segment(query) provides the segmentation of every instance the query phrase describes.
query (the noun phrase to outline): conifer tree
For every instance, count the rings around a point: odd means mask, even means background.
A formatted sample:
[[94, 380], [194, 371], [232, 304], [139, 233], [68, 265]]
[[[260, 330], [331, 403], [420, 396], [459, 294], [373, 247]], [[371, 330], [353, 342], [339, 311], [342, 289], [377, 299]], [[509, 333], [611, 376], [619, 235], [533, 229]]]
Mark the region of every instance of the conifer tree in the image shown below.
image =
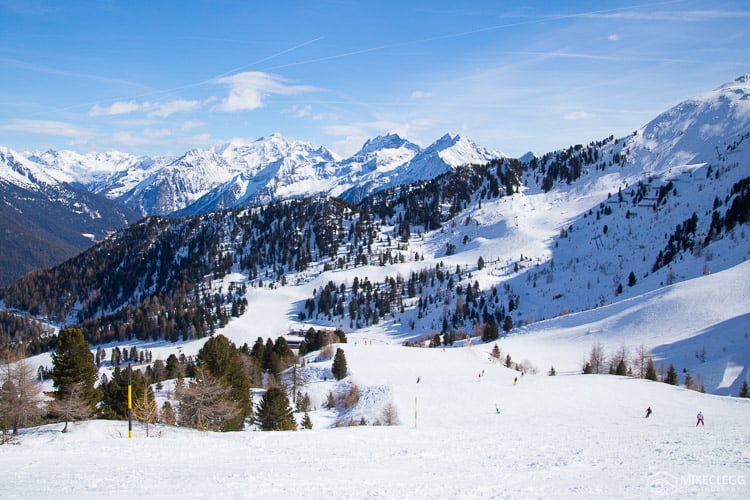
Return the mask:
[[653, 362], [653, 359], [649, 358], [647, 362], [646, 372], [645, 377], [647, 380], [656, 381], [658, 380], [658, 377], [657, 372], [655, 366]]
[[296, 423], [293, 416], [293, 412], [286, 394], [284, 390], [279, 386], [268, 388], [261, 401], [257, 414], [258, 421], [262, 430], [296, 430]]
[[677, 373], [673, 365], [671, 363], [670, 365], [667, 374], [665, 382], [671, 385], [678, 385], [679, 381], [679, 378]]
[[637, 279], [635, 274], [633, 273], [635, 272], [630, 272], [629, 276], [628, 277], [628, 286], [631, 287], [635, 286], [636, 282], [637, 284]]
[[511, 331], [513, 328], [513, 320], [511, 316], [507, 315], [504, 320], [503, 327], [503, 329], [506, 333]]
[[627, 366], [624, 360], [624, 359], [621, 358], [616, 368], [615, 374], [617, 375], [626, 376], [627, 374]]
[[487, 342], [493, 341], [498, 339], [499, 333], [498, 326], [494, 319], [490, 319], [486, 324], [482, 332], [482, 341]]
[[336, 354], [335, 354], [332, 367], [332, 374], [337, 380], [341, 380], [347, 376], [347, 362], [344, 353], [343, 349], [337, 348]]
[[313, 425], [309, 415], [308, 412], [305, 412], [301, 424], [304, 429], [308, 429], [308, 430], [313, 428]]
[[743, 382], [739, 395], [740, 398], [750, 398], [750, 389], [748, 386], [748, 382], [746, 378]]
[[250, 401], [250, 381], [241, 358], [242, 354], [228, 338], [223, 335], [218, 335], [208, 340], [198, 353], [197, 357], [203, 368], [225, 385], [230, 388], [231, 398], [240, 410], [233, 420], [224, 424], [223, 430], [241, 430], [244, 424], [244, 419], [251, 415], [252, 409]]
[[51, 374], [54, 386], [57, 390], [57, 398], [65, 398], [72, 390], [76, 386], [80, 396], [91, 408], [98, 402], [98, 393], [94, 386], [97, 379], [97, 371], [93, 356], [89, 349], [89, 345], [80, 329], [71, 328], [60, 331], [58, 336], [56, 352], [52, 354], [53, 369]]

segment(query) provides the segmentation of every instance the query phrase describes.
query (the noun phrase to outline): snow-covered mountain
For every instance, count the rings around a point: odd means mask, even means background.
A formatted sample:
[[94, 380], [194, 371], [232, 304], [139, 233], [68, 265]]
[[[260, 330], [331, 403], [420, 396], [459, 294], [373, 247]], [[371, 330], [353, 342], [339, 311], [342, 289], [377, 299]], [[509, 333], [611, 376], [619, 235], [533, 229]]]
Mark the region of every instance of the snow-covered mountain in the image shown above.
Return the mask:
[[23, 154], [35, 164], [42, 165], [49, 176], [112, 199], [143, 215], [191, 215], [215, 210], [301, 197], [320, 195], [338, 196], [349, 201], [358, 201], [368, 194], [387, 187], [432, 178], [452, 168], [471, 163], [483, 163], [505, 155], [480, 146], [460, 135], [448, 134], [424, 149], [394, 134], [369, 139], [357, 153], [347, 159], [339, 159], [328, 149], [274, 134], [254, 141], [235, 140], [207, 149], [194, 148], [178, 158], [164, 157], [138, 157], [118, 152], [80, 154], [69, 151], [51, 151]]
[[29, 152], [22, 153], [26, 158], [44, 167], [46, 171], [60, 181], [72, 184], [94, 193], [103, 195], [111, 199], [116, 199], [133, 188], [149, 175], [171, 161], [171, 157], [137, 157], [126, 153], [115, 151], [100, 153], [81, 154], [73, 151], [63, 150], [49, 150], [37, 153]]
[[118, 203], [68, 183], [69, 177], [59, 170], [50, 169], [8, 148], [0, 147], [0, 269], [0, 286], [7, 285], [28, 271], [57, 264], [87, 248], [96, 241], [136, 220], [136, 215]]
[[330, 193], [352, 202], [357, 202], [369, 194], [390, 187], [408, 184], [433, 178], [454, 168], [470, 164], [484, 164], [494, 159], [508, 157], [503, 154], [478, 145], [471, 140], [458, 134], [446, 134], [424, 149], [395, 135], [390, 135], [368, 141], [358, 153], [342, 164], [350, 182], [342, 182], [337, 190]]

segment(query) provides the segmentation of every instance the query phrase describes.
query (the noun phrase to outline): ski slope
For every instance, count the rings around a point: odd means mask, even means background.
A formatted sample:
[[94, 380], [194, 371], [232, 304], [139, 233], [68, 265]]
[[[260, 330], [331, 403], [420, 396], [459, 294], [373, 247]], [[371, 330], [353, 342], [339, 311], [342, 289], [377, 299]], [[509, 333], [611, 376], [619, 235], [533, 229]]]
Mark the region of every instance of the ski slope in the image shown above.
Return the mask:
[[[62, 423], [24, 431], [18, 446], [4, 446], [0, 451], [0, 479], [4, 498], [124, 498], [142, 494], [154, 498], [553, 498], [747, 498], [749, 492], [750, 436], [750, 400], [702, 394], [656, 382], [605, 375], [522, 375], [489, 360], [489, 345], [440, 349], [409, 348], [354, 339], [344, 345], [350, 376], [337, 383], [310, 356], [310, 373], [318, 373], [307, 386], [317, 410], [312, 412], [314, 429], [295, 432], [267, 432], [203, 433], [185, 429], [157, 427], [147, 439], [143, 428], [136, 426], [133, 439], [127, 439], [127, 422], [95, 421], [75, 424], [67, 434], [61, 434]], [[395, 403], [401, 424], [394, 426], [325, 427], [331, 422], [331, 410], [320, 409], [320, 400], [330, 391], [344, 391], [351, 382], [362, 388], [360, 401], [343, 420], [365, 418], [369, 424], [380, 418], [383, 403]], [[706, 427], [695, 428], [695, 414], [701, 409], [706, 417]], [[647, 405], [655, 411], [649, 420], [643, 417]]]

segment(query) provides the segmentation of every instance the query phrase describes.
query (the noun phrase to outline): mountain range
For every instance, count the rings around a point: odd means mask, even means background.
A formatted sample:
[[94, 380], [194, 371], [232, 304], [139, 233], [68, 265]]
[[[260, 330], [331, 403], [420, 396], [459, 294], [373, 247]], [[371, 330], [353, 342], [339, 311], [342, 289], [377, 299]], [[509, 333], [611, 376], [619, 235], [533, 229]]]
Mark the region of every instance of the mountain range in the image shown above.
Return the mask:
[[[742, 335], [748, 325], [747, 303], [750, 292], [733, 274], [750, 255], [746, 226], [750, 219], [750, 74], [667, 110], [627, 137], [611, 137], [520, 160], [497, 155], [486, 162], [471, 162], [458, 151], [468, 140], [448, 135], [424, 151], [394, 135], [371, 140], [352, 158], [324, 164], [361, 182], [362, 195], [352, 192], [344, 176], [337, 191], [308, 190], [317, 196], [298, 197], [292, 192], [260, 206], [174, 218], [152, 216], [119, 231], [59, 267], [33, 272], [0, 291], [2, 305], [62, 324], [80, 324], [91, 344], [165, 339], [188, 344], [221, 328], [238, 346], [261, 335], [279, 335], [311, 325], [396, 337], [418, 344], [453, 341], [493, 324], [508, 332], [544, 334], [551, 325], [568, 332], [570, 349], [554, 353], [555, 367], [573, 371], [592, 342], [616, 338], [632, 353], [639, 343], [659, 353], [661, 361], [703, 378], [707, 392], [736, 393], [750, 366], [750, 352]], [[675, 285], [694, 279], [706, 285], [690, 287], [706, 296], [702, 309], [682, 307]], [[253, 147], [236, 145], [185, 155], [194, 158], [246, 156]], [[444, 163], [441, 172], [418, 179], [420, 160], [429, 156]], [[293, 170], [281, 160], [268, 175], [293, 187], [292, 176], [275, 176]], [[143, 182], [165, 171], [178, 171], [187, 164], [176, 159], [145, 177]], [[273, 136], [253, 145], [279, 151], [282, 138]], [[650, 331], [640, 331], [629, 318], [647, 315]], [[733, 292], [728, 295], [715, 275], [730, 277]], [[323, 172], [320, 161], [295, 171]], [[458, 156], [467, 164], [460, 167], [445, 166]], [[674, 332], [675, 315], [691, 315], [680, 318], [681, 332]], [[14, 171], [34, 166], [20, 159]], [[345, 193], [356, 205], [330, 195]], [[271, 192], [280, 193], [279, 184], [265, 183]], [[206, 160], [204, 171], [219, 167]], [[298, 185], [310, 184], [309, 174]]]
[[47, 175], [47, 184], [66, 183], [105, 197], [143, 215], [190, 215], [293, 198], [318, 195], [329, 195], [355, 202], [370, 193], [386, 187], [432, 178], [452, 168], [473, 163], [484, 163], [505, 155], [480, 146], [459, 134], [446, 134], [425, 149], [394, 134], [369, 139], [358, 152], [346, 159], [337, 159], [335, 154], [323, 147], [315, 147], [305, 142], [275, 134], [252, 141], [236, 140], [207, 149], [193, 149], [178, 157], [137, 157], [119, 152], [80, 154], [69, 151], [10, 153], [33, 164]]
[[[432, 178], [450, 169], [469, 163], [483, 163], [503, 155], [478, 145], [463, 136], [447, 134], [425, 149], [394, 134], [371, 139], [353, 156], [340, 160], [328, 149], [274, 134], [254, 141], [236, 140], [207, 149], [193, 149], [178, 157], [139, 157], [119, 152], [81, 154], [71, 151], [17, 152], [5, 147], [0, 150], [0, 193], [5, 201], [4, 210], [24, 211], [27, 217], [6, 217], [0, 226], [5, 231], [0, 285], [6, 285], [30, 270], [55, 264], [76, 254], [107, 234], [132, 222], [140, 216], [163, 215], [179, 217], [314, 195], [331, 195], [355, 203], [372, 192], [391, 186]], [[77, 205], [86, 206], [96, 204], [97, 217], [76, 222]], [[28, 210], [28, 200], [39, 209]]]

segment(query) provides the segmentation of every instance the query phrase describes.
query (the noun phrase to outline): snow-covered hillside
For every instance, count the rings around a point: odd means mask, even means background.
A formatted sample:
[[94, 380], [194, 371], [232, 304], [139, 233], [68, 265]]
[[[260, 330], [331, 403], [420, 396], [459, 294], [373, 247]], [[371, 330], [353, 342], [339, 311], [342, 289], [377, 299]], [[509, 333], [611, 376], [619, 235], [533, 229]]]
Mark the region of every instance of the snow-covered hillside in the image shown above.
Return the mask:
[[[442, 349], [404, 348], [356, 335], [342, 346], [348, 359], [349, 376], [338, 383], [323, 379], [326, 363], [316, 363], [311, 353], [308, 368], [321, 371], [304, 389], [314, 398], [313, 429], [294, 432], [254, 432], [206, 433], [162, 426], [152, 427], [148, 439], [142, 426], [135, 423], [133, 439], [128, 439], [127, 422], [97, 421], [74, 424], [64, 435], [59, 424], [24, 430], [18, 446], [4, 446], [0, 455], [0, 479], [5, 497], [20, 498], [130, 497], [136, 489], [157, 497], [226, 498], [642, 498], [747, 498], [750, 439], [750, 401], [702, 394], [654, 382], [615, 376], [520, 374], [490, 360], [488, 344]], [[347, 391], [351, 383], [360, 386], [360, 402], [342, 417], [343, 422], [366, 420], [368, 426], [329, 428], [336, 417], [319, 403], [329, 391]], [[396, 405], [399, 425], [374, 426], [388, 401]], [[705, 427], [695, 427], [697, 411], [704, 412]], [[654, 413], [646, 420], [643, 413], [649, 405]]]

